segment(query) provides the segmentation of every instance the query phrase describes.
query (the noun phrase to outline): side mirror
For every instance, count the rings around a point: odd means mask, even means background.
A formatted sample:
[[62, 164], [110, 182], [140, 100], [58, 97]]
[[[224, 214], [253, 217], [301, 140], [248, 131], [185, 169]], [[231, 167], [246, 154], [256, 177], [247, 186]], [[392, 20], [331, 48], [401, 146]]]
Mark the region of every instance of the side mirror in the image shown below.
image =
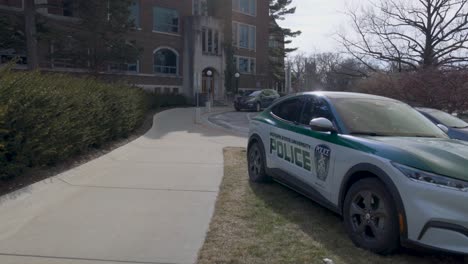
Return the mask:
[[337, 131], [332, 122], [329, 120], [325, 118], [315, 118], [310, 121], [309, 125], [312, 130], [320, 132], [329, 132], [336, 133]]
[[437, 124], [437, 125], [443, 132], [447, 134], [449, 132], [449, 128], [442, 124]]

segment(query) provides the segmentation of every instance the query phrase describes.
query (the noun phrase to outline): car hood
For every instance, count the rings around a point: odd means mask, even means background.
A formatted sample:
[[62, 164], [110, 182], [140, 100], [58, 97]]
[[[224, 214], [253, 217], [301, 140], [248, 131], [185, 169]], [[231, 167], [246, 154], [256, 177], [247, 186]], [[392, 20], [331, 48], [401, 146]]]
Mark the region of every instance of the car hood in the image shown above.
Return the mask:
[[249, 100], [255, 99], [257, 97], [253, 96], [241, 96], [243, 97], [239, 97], [236, 99], [240, 102], [245, 102]]
[[398, 163], [430, 172], [463, 180], [468, 181], [468, 142], [458, 140], [438, 138], [378, 137], [368, 137], [368, 143], [375, 152], [375, 154], [389, 159]]

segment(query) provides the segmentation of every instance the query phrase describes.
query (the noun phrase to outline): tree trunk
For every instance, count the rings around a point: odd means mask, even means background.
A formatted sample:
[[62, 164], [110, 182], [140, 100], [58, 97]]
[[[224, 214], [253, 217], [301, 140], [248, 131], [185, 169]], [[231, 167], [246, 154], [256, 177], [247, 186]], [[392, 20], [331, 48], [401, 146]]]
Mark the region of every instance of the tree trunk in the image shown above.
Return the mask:
[[36, 13], [35, 6], [35, 0], [24, 0], [24, 5], [25, 27], [25, 35], [27, 48], [27, 52], [28, 70], [34, 70], [38, 69], [39, 65], [38, 59], [37, 38], [36, 24], [35, 17]]

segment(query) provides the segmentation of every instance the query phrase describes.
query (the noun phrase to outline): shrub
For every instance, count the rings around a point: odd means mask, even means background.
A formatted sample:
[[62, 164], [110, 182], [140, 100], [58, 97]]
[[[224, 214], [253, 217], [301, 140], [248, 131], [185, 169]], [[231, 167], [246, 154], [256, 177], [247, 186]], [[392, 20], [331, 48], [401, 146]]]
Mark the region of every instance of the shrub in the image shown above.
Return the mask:
[[141, 124], [143, 120], [148, 107], [147, 95], [139, 89], [117, 84], [112, 85], [100, 82], [92, 78], [76, 78], [65, 75], [51, 74], [43, 74], [36, 72], [13, 72], [3, 69], [0, 73], [0, 178], [14, 177], [22, 173], [25, 168], [31, 167], [52, 165], [93, 147], [98, 147], [104, 143], [114, 139], [125, 137]]
[[414, 106], [422, 106], [435, 108], [453, 112], [459, 111], [462, 112], [468, 110], [468, 72], [466, 71], [445, 71], [432, 69], [415, 72], [392, 74], [379, 73], [374, 75], [370, 78], [360, 81], [353, 91], [375, 94], [389, 97], [404, 101]]

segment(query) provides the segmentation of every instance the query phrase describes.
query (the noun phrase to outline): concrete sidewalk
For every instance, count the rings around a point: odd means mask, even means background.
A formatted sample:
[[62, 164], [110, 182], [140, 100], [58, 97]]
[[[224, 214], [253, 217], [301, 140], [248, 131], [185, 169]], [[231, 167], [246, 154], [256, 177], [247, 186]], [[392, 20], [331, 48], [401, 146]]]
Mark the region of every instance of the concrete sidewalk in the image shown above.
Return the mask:
[[227, 146], [246, 146], [246, 139], [230, 135], [220, 130], [194, 123], [194, 109], [174, 109], [155, 115], [153, 128], [142, 137], [104, 156], [55, 177], [0, 198], [0, 264], [28, 264], [45, 263], [49, 264], [102, 263], [194, 263], [205, 238], [223, 173], [223, 162], [222, 149]]

